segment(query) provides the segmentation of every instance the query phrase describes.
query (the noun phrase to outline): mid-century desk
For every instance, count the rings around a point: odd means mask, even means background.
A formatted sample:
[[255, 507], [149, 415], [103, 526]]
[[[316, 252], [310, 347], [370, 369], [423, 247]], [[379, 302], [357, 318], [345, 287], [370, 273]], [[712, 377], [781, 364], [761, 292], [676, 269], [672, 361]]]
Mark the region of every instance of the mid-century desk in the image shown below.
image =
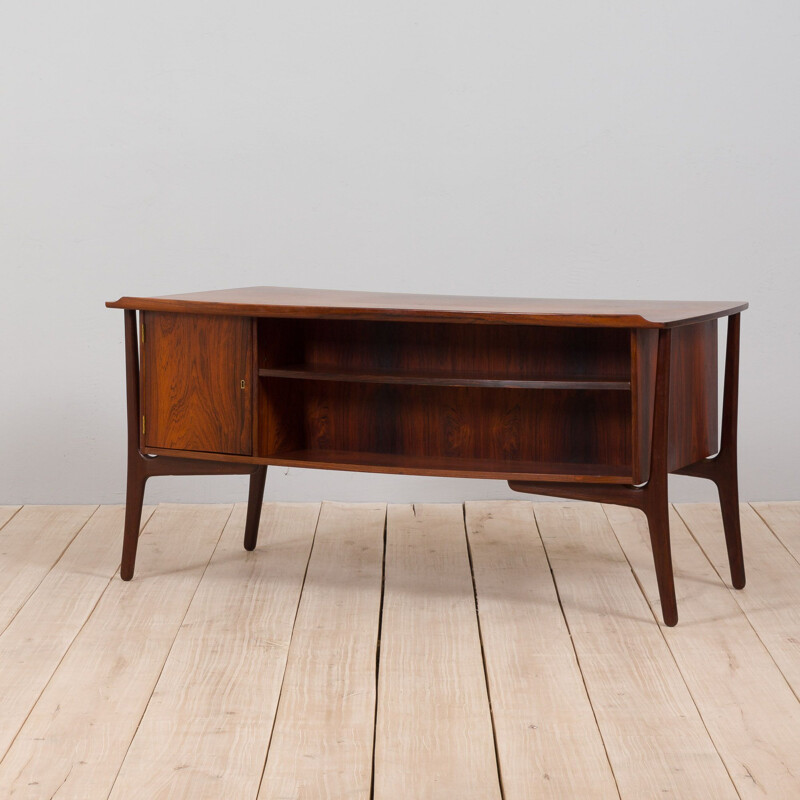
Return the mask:
[[[372, 293], [257, 287], [148, 298], [125, 297], [107, 306], [124, 309], [128, 416], [128, 484], [121, 576], [126, 581], [133, 576], [145, 483], [150, 476], [181, 474], [251, 474], [244, 544], [249, 551], [255, 548], [267, 465], [506, 480], [515, 491], [627, 505], [641, 509], [648, 519], [664, 622], [671, 627], [677, 620], [669, 535], [667, 477], [670, 472], [712, 479], [718, 487], [733, 585], [740, 589], [745, 583], [739, 520], [736, 452], [740, 313], [747, 303], [544, 300]], [[721, 440], [718, 444], [718, 318], [728, 317]]]

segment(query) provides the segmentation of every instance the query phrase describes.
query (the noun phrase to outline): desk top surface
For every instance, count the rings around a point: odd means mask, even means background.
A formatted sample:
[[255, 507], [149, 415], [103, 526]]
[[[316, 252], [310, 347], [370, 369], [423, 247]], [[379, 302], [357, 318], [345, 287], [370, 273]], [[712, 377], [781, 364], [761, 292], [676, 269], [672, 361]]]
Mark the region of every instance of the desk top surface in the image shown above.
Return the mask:
[[200, 292], [156, 297], [125, 297], [105, 304], [111, 308], [245, 316], [460, 322], [491, 322], [513, 324], [613, 327], [667, 328], [709, 320], [737, 313], [749, 307], [746, 302], [702, 301], [662, 301], [543, 299], [390, 293], [274, 287], [263, 286]]

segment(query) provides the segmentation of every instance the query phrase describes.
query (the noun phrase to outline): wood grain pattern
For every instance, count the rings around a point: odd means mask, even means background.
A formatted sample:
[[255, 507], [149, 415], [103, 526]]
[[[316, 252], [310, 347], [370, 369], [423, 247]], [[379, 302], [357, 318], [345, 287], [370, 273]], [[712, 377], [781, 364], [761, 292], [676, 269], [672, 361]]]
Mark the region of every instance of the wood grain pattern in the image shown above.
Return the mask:
[[60, 557], [81, 528], [95, 511], [98, 506], [25, 506], [0, 529], [0, 631], [4, 630]]
[[350, 505], [323, 503], [291, 643], [278, 711], [259, 795], [260, 800], [343, 798], [370, 799], [376, 694], [376, 654], [381, 603], [385, 504]]
[[536, 525], [531, 503], [515, 501], [465, 503], [465, 517], [471, 555], [488, 684], [495, 727], [497, 751], [504, 800], [527, 800], [531, 798], [618, 798], [617, 789], [590, 704]]
[[252, 389], [250, 385], [253, 358], [252, 323], [246, 318], [147, 312], [143, 316], [145, 335], [142, 351], [143, 414], [146, 420], [143, 443], [148, 446], [247, 455], [252, 454]]
[[383, 616], [381, 635], [375, 749], [374, 800], [418, 799], [500, 800], [497, 768], [493, 754], [492, 731], [461, 506], [454, 505], [388, 506]]
[[[123, 520], [124, 508], [119, 506], [101, 506], [89, 519], [5, 630], [0, 635], [0, 663], [3, 669], [0, 690], [0, 760], [6, 752], [62, 658], [88, 618], [118, 567], [118, 539]], [[144, 516], [145, 523], [153, 511], [152, 507], [145, 509]]]
[[484, 460], [478, 468], [491, 473], [494, 461], [520, 464], [498, 464], [496, 471], [533, 474], [553, 472], [548, 468], [523, 467], [521, 462], [576, 463], [579, 476], [583, 465], [593, 465], [595, 473], [631, 477], [630, 336], [628, 330], [383, 322], [265, 319], [259, 320], [260, 411], [269, 422], [261, 426], [257, 454], [266, 458], [307, 450], [306, 463], [329, 461], [328, 457], [314, 459], [314, 451], [351, 452], [350, 462], [369, 464], [373, 455], [392, 454], [409, 468], [426, 459]]
[[668, 469], [672, 471], [715, 454], [719, 448], [718, 433], [718, 345], [717, 324], [715, 320], [703, 323], [680, 327], [672, 331], [670, 381], [669, 454]]
[[132, 582], [112, 581], [51, 679], [0, 765], [0, 784], [8, 797], [29, 800], [107, 798], [190, 602], [231, 510], [229, 506], [161, 506], [154, 513], [141, 537], [139, 574]]
[[[627, 392], [505, 389], [499, 390], [468, 387], [455, 388], [332, 383], [321, 381], [292, 382], [291, 420], [284, 420], [285, 426], [295, 426], [306, 450], [359, 452], [421, 459], [454, 458], [461, 460], [479, 459], [501, 462], [567, 463], [576, 465], [579, 474], [582, 465], [604, 465], [631, 478], [631, 438], [630, 399]], [[281, 457], [281, 451], [262, 455]]]
[[398, 375], [442, 377], [464, 375], [482, 376], [494, 380], [605, 380], [628, 381], [630, 377], [629, 334], [625, 329], [554, 327], [523, 325], [476, 325], [456, 323], [380, 322], [313, 319], [259, 319], [260, 343], [260, 368], [271, 369], [294, 364], [314, 369], [342, 370], [353, 373], [375, 371]]
[[[662, 628], [666, 640], [705, 724], [741, 798], [788, 798], [800, 795], [800, 704], [773, 660], [732, 596], [687, 530], [680, 517], [673, 510], [670, 518], [677, 573], [677, 586], [684, 624], [675, 628]], [[629, 511], [609, 506], [606, 511], [633, 570], [651, 607], [657, 608], [657, 593], [649, 566], [648, 535], [640, 517]], [[781, 707], [781, 714], [777, 717], [772, 710]]]
[[[666, 796], [736, 798], [737, 794], [681, 676], [607, 520], [600, 506], [541, 503], [534, 505], [537, 522], [547, 552], [586, 685], [622, 799]], [[648, 548], [647, 579], [655, 586], [651, 555]], [[625, 512], [645, 520], [638, 512]]]
[[228, 523], [189, 608], [119, 774], [110, 798], [255, 798], [260, 781], [281, 686], [289, 643], [319, 511], [319, 504], [271, 504], [264, 509], [260, 546], [252, 553], [242, 552], [240, 540], [246, 508], [238, 504]]
[[[750, 584], [741, 593], [729, 590], [721, 517], [715, 505], [681, 506], [671, 521], [683, 625], [660, 631], [647, 528], [635, 512], [607, 508], [625, 552], [597, 506], [536, 506], [560, 599], [526, 502], [468, 503], [467, 535], [447, 509], [409, 508], [403, 559], [389, 582], [404, 624], [394, 630], [394, 665], [399, 672], [377, 711], [384, 730], [408, 737], [404, 749], [387, 751], [402, 782], [390, 787], [389, 797], [460, 796], [463, 783], [478, 796], [497, 797], [496, 788], [480, 791], [482, 763], [497, 764], [504, 797], [618, 797], [604, 772], [585, 717], [588, 694], [623, 797], [731, 797], [733, 774], [740, 797], [797, 797], [800, 563], [788, 549], [800, 545], [800, 502], [742, 505], [742, 528], [751, 566]], [[273, 719], [261, 691], [273, 674], [265, 664], [288, 650], [261, 621], [284, 616], [276, 600], [294, 579], [284, 557], [301, 541], [288, 535], [285, 549], [272, 538], [276, 514], [285, 533], [308, 514], [303, 506], [265, 507], [261, 546], [252, 555], [239, 548], [245, 508], [237, 506], [209, 566], [205, 567], [229, 508], [161, 506], [143, 534], [139, 576], [130, 583], [112, 579], [114, 530], [120, 525], [121, 508], [100, 507], [83, 526], [0, 635], [0, 740], [12, 742], [0, 764], [0, 798], [106, 800], [147, 705], [139, 736], [163, 743], [163, 752], [135, 743], [115, 792], [116, 796], [255, 799]], [[292, 675], [286, 674], [270, 765], [282, 775], [280, 794], [315, 796], [347, 796], [348, 786], [362, 796], [371, 745], [363, 727], [381, 670], [386, 669], [387, 619], [379, 659], [374, 658], [381, 513], [372, 505], [334, 505], [336, 519], [312, 554], [290, 650]], [[489, 688], [496, 743], [484, 731], [480, 682], [463, 674], [463, 663], [477, 663]], [[63, 510], [53, 507], [40, 514], [39, 545], [64, 524]], [[469, 613], [462, 595], [466, 543], [470, 547], [475, 593]], [[450, 789], [447, 772], [455, 761], [465, 767]], [[164, 664], [185, 678], [157, 681]], [[259, 591], [242, 592], [242, 568], [247, 582]], [[156, 708], [171, 709], [155, 726]], [[473, 631], [477, 602], [480, 639]], [[766, 517], [784, 539], [767, 528]]]
[[[718, 431], [718, 349], [716, 320], [704, 323], [684, 326], [672, 331], [669, 406], [669, 449], [668, 468], [671, 472], [716, 454], [719, 448]], [[633, 333], [633, 376], [637, 451], [634, 455], [634, 482], [645, 482], [648, 473], [653, 422], [653, 394], [655, 390], [657, 336], [651, 331], [638, 330]]]
[[[758, 514], [748, 504], [741, 504], [740, 511], [743, 543], [748, 555], [749, 583], [742, 591], [732, 592], [732, 596], [741, 608], [763, 644], [769, 651], [796, 696], [800, 698], [800, 563], [788, 556], [786, 549]], [[680, 504], [676, 510], [714, 568], [722, 581], [729, 581], [728, 561], [720, 509], [716, 504]], [[796, 524], [800, 530], [800, 517]]]
[[154, 297], [125, 297], [106, 303], [106, 307], [215, 314], [280, 317], [285, 316], [353, 319], [420, 319], [450, 321], [485, 321], [555, 325], [626, 327], [670, 327], [724, 316], [747, 308], [746, 302], [541, 299], [402, 294], [260, 286]]

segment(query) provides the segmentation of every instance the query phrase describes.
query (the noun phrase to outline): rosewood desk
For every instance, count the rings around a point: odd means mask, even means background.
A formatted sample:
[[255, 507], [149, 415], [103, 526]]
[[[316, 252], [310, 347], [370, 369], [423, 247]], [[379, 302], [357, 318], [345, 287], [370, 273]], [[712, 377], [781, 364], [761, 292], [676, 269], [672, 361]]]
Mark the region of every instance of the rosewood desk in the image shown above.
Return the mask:
[[[250, 489], [243, 547], [255, 548], [267, 465], [506, 480], [515, 491], [627, 505], [642, 509], [648, 520], [664, 622], [675, 626], [677, 614], [670, 549], [667, 478], [670, 472], [712, 479], [718, 487], [733, 586], [745, 584], [738, 507], [737, 468], [738, 363], [740, 316], [747, 303], [544, 300], [372, 293], [255, 287], [159, 297], [124, 297], [106, 306], [124, 309], [128, 416], [128, 483], [121, 575], [125, 581], [133, 577], [145, 481], [155, 475], [250, 474]], [[721, 442], [718, 438], [717, 319], [728, 316]]]

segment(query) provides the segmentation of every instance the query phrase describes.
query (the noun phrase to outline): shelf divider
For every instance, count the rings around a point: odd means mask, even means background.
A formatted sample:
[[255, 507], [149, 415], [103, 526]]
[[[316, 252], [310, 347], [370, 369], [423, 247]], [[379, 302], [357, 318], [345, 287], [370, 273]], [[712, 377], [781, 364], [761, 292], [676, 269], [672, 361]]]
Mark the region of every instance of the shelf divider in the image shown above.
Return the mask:
[[594, 390], [631, 391], [631, 380], [593, 378], [559, 378], [533, 379], [506, 377], [490, 378], [481, 373], [467, 374], [454, 374], [444, 371], [406, 372], [395, 369], [329, 367], [303, 364], [258, 369], [258, 376], [300, 380], [330, 381], [458, 387], [515, 388], [573, 390]]

